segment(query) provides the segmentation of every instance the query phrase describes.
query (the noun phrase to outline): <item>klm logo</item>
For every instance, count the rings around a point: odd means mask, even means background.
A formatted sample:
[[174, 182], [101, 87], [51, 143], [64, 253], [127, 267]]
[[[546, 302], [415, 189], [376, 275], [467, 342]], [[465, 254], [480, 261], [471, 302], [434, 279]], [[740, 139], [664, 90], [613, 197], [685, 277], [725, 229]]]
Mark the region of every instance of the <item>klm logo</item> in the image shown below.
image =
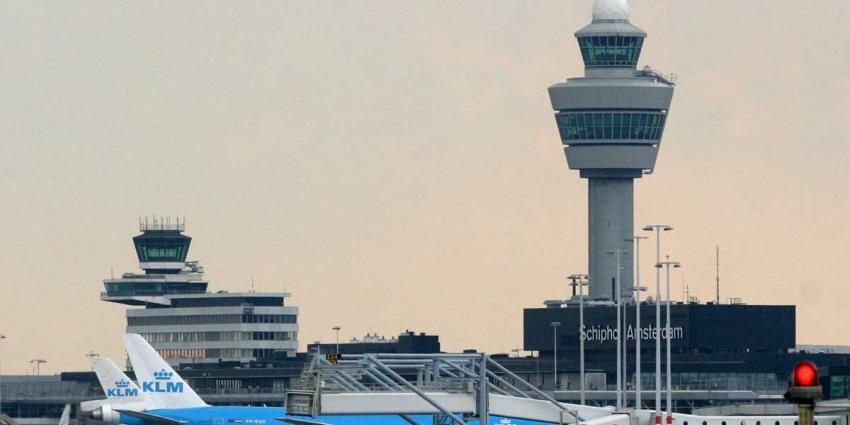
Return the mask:
[[163, 370], [153, 373], [154, 381], [146, 381], [142, 382], [142, 392], [165, 393], [182, 393], [184, 390], [184, 384], [181, 382], [171, 382], [171, 378], [173, 377], [174, 373]]
[[138, 396], [138, 390], [134, 388], [130, 388], [130, 382], [124, 379], [115, 382], [116, 388], [109, 388], [106, 392], [107, 397], [134, 397]]

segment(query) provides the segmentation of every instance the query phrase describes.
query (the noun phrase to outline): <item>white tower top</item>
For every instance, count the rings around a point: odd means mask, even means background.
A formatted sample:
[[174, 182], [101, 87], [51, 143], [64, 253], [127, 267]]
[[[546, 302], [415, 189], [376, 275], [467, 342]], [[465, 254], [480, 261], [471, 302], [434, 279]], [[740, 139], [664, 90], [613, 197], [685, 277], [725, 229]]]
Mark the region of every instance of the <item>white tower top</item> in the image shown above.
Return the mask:
[[599, 20], [629, 20], [629, 7], [628, 0], [596, 0], [593, 7], [593, 13], [592, 17], [594, 21]]

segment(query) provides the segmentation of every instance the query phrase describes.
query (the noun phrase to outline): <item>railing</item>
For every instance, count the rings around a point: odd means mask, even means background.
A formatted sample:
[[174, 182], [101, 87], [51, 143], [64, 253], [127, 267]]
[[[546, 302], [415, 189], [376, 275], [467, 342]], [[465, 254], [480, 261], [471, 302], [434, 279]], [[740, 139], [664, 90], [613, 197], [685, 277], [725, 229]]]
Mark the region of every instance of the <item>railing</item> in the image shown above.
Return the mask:
[[648, 77], [655, 78], [664, 82], [671, 85], [676, 85], [677, 77], [675, 74], [666, 74], [654, 69], [647, 65], [640, 71], [640, 75]]
[[327, 393], [347, 392], [364, 393], [380, 392], [413, 393], [431, 405], [456, 424], [466, 425], [465, 421], [428, 395], [435, 393], [468, 393], [473, 395], [476, 401], [476, 413], [482, 423], [487, 422], [490, 393], [521, 398], [542, 400], [556, 407], [564, 417], [573, 417], [577, 422], [582, 420], [577, 413], [570, 411], [550, 396], [483, 354], [365, 354], [361, 355], [335, 355], [327, 357], [333, 362], [316, 354], [302, 376], [302, 389]]

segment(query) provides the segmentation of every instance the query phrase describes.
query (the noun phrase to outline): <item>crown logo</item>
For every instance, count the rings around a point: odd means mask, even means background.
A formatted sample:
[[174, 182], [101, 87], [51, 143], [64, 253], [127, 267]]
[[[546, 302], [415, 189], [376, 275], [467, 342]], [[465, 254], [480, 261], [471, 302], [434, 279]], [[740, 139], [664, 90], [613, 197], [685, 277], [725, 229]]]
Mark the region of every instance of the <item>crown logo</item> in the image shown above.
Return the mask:
[[128, 388], [130, 384], [129, 381], [123, 379], [115, 382], [116, 387], [121, 388]]
[[507, 418], [504, 418], [500, 420], [501, 424], [511, 424], [511, 420]]
[[157, 380], [169, 380], [173, 377], [173, 372], [169, 372], [164, 369], [161, 370], [153, 373], [153, 377]]

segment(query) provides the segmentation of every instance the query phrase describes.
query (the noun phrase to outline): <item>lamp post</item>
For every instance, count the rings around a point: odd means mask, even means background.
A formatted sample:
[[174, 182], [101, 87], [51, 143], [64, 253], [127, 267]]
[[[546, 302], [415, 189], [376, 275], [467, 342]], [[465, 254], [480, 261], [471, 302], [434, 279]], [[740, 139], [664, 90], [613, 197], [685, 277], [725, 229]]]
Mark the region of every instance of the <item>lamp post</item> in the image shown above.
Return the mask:
[[640, 274], [640, 241], [649, 237], [636, 235], [630, 240], [635, 242], [636, 265], [635, 263], [636, 301], [636, 322], [635, 326], [636, 330], [635, 355], [635, 408], [640, 409], [642, 404], [641, 383], [641, 344], [642, 334], [640, 309], [641, 303], [641, 292], [647, 289], [641, 285]]
[[671, 342], [672, 334], [670, 305], [670, 267], [677, 268], [681, 268], [681, 263], [674, 261], [669, 261], [669, 254], [664, 262], [660, 262], [655, 266], [660, 270], [661, 266], [666, 268], [666, 324], [665, 328], [666, 352], [666, 383], [667, 389], [666, 394], [667, 412], [667, 424], [672, 424], [672, 416], [673, 412], [672, 407], [671, 367]]
[[669, 231], [673, 230], [672, 226], [660, 224], [643, 226], [644, 231], [656, 231], [656, 299], [655, 298], [656, 308], [655, 337], [656, 341], [656, 372], [655, 417], [655, 425], [661, 425], [661, 420], [661, 355], [660, 351], [661, 347], [660, 342], [661, 333], [660, 322], [660, 270], [657, 266], [660, 262], [660, 243], [662, 231]]
[[[2, 350], [0, 349], [0, 414], [2, 414]], [[6, 336], [2, 334], [0, 334], [0, 348], [3, 348], [2, 347], [2, 343], [5, 338], [6, 340]]]
[[562, 323], [555, 321], [557, 322], [551, 322], [550, 325], [553, 329], [553, 371], [554, 381], [553, 394], [558, 388], [558, 382], [557, 359], [557, 329]]
[[643, 332], [639, 325], [640, 321], [640, 315], [641, 293], [647, 291], [647, 287], [643, 286], [642, 287], [638, 281], [638, 285], [635, 287], [636, 293], [636, 307], [638, 320], [636, 326], [636, 365], [635, 372], [636, 376], [635, 381], [635, 390], [636, 394], [635, 401], [635, 409], [641, 409], [642, 403], [642, 397], [641, 390], [642, 392], [641, 376], [640, 343], [643, 336]]
[[36, 368], [35, 374], [36, 376], [40, 376], [40, 365], [47, 362], [46, 360], [42, 359], [33, 359], [29, 362], [32, 364], [35, 364], [35, 368]]
[[588, 275], [584, 274], [575, 274], [568, 277], [572, 281], [571, 285], [575, 288], [577, 285], [579, 289], [579, 317], [579, 342], [580, 354], [579, 358], [580, 368], [580, 404], [584, 405], [586, 400], [585, 391], [585, 375], [584, 352], [584, 323], [583, 319], [584, 295], [583, 286], [589, 286]]
[[339, 332], [341, 329], [341, 327], [337, 325], [332, 328], [336, 333], [336, 354], [339, 354]]
[[616, 316], [617, 324], [616, 350], [617, 372], [617, 383], [616, 406], [620, 410], [623, 406], [622, 400], [623, 382], [622, 376], [623, 372], [622, 367], [621, 347], [623, 338], [621, 313], [622, 297], [621, 275], [622, 269], [620, 256], [626, 252], [624, 250], [608, 251], [607, 255], [616, 255], [616, 265], [617, 269], [615, 286], [614, 290], [615, 294], [617, 314]]
[[91, 360], [95, 357], [99, 357], [99, 354], [95, 352], [92, 350], [86, 354], [86, 357], [88, 357], [90, 362], [91, 369], [93, 372], [93, 363], [91, 363]]

